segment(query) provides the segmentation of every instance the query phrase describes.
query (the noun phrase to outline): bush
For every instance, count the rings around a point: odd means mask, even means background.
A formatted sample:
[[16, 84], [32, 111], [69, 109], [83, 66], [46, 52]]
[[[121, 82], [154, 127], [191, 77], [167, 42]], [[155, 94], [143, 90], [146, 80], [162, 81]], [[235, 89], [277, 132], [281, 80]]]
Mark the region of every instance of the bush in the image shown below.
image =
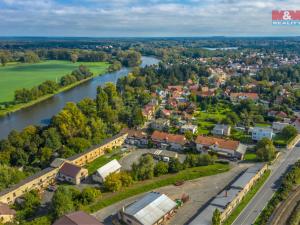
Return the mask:
[[168, 163], [166, 163], [161, 161], [157, 163], [154, 168], [154, 175], [157, 176], [163, 175], [168, 173], [169, 166]]

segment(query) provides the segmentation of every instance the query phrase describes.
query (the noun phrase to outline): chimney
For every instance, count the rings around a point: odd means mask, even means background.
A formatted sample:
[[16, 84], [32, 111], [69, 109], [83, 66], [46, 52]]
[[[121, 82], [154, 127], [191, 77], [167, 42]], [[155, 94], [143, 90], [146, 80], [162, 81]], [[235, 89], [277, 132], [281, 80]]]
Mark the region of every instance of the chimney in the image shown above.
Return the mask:
[[225, 197], [228, 197], [228, 192], [229, 191], [225, 190]]

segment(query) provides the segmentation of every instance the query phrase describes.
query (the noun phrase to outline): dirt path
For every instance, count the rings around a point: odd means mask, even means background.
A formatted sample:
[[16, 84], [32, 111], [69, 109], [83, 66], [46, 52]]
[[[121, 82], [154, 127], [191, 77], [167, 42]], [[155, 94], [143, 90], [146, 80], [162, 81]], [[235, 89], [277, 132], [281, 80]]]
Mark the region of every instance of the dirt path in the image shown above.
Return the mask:
[[[236, 177], [242, 172], [246, 169], [252, 165], [250, 164], [241, 164], [233, 167], [230, 171], [223, 173], [211, 176], [201, 178], [186, 182], [180, 186], [169, 185], [169, 186], [159, 188], [154, 190], [163, 193], [164, 193], [173, 199], [180, 198], [184, 194], [188, 194], [190, 197], [190, 201], [186, 203], [183, 207], [179, 209], [169, 222], [171, 224], [177, 225], [181, 225], [185, 223], [192, 217], [197, 214], [199, 209], [205, 205], [208, 201], [223, 189]], [[105, 224], [111, 224], [111, 215], [115, 214], [119, 210], [124, 206], [140, 198], [144, 193], [124, 200], [100, 210], [93, 214], [97, 219], [101, 222]]]
[[291, 193], [285, 201], [280, 204], [274, 212], [269, 222], [267, 223], [270, 225], [286, 225], [287, 223], [287, 221], [291, 214], [293, 210], [296, 206], [297, 202], [300, 201], [300, 186], [298, 186], [296, 190]]

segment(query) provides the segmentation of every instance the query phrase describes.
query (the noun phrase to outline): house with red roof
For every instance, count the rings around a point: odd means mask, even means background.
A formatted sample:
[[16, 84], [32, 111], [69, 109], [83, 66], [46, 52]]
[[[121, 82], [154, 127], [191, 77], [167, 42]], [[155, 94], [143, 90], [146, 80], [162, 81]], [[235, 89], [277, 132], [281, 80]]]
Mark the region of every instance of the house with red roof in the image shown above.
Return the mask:
[[230, 93], [230, 100], [233, 102], [238, 102], [242, 100], [250, 99], [254, 101], [260, 100], [259, 99], [259, 97], [257, 93], [251, 93], [239, 92], [237, 93]]
[[241, 144], [239, 141], [230, 140], [221, 138], [212, 137], [199, 135], [196, 139], [195, 141], [196, 145], [196, 149], [200, 152], [202, 152], [206, 153], [209, 151], [211, 151], [223, 156], [231, 158], [235, 158], [242, 159], [246, 151], [246, 146]]
[[164, 149], [169, 148], [173, 150], [183, 150], [185, 146], [188, 142], [185, 137], [184, 135], [175, 134], [165, 133], [167, 132], [154, 131], [152, 135], [151, 134], [151, 139], [153, 143], [156, 147]]
[[77, 185], [81, 183], [81, 181], [85, 179], [88, 175], [88, 170], [79, 166], [72, 164], [68, 162], [65, 162], [61, 168], [59, 170], [57, 179], [61, 181], [65, 181]]
[[72, 212], [65, 215], [61, 217], [52, 224], [54, 225], [104, 225], [94, 217], [82, 211], [75, 211], [77, 212]]

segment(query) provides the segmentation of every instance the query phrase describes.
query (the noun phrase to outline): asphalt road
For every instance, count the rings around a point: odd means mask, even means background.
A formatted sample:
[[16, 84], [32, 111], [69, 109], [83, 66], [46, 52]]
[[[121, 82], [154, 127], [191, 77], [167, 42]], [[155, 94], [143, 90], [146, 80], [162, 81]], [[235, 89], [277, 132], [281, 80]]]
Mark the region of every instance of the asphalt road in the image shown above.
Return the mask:
[[250, 225], [254, 223], [256, 219], [267, 204], [279, 186], [281, 177], [291, 165], [295, 163], [300, 157], [300, 147], [296, 147], [289, 151], [285, 151], [274, 164], [270, 166], [271, 172], [270, 176], [262, 188], [257, 193], [252, 200], [237, 218], [232, 225]]

